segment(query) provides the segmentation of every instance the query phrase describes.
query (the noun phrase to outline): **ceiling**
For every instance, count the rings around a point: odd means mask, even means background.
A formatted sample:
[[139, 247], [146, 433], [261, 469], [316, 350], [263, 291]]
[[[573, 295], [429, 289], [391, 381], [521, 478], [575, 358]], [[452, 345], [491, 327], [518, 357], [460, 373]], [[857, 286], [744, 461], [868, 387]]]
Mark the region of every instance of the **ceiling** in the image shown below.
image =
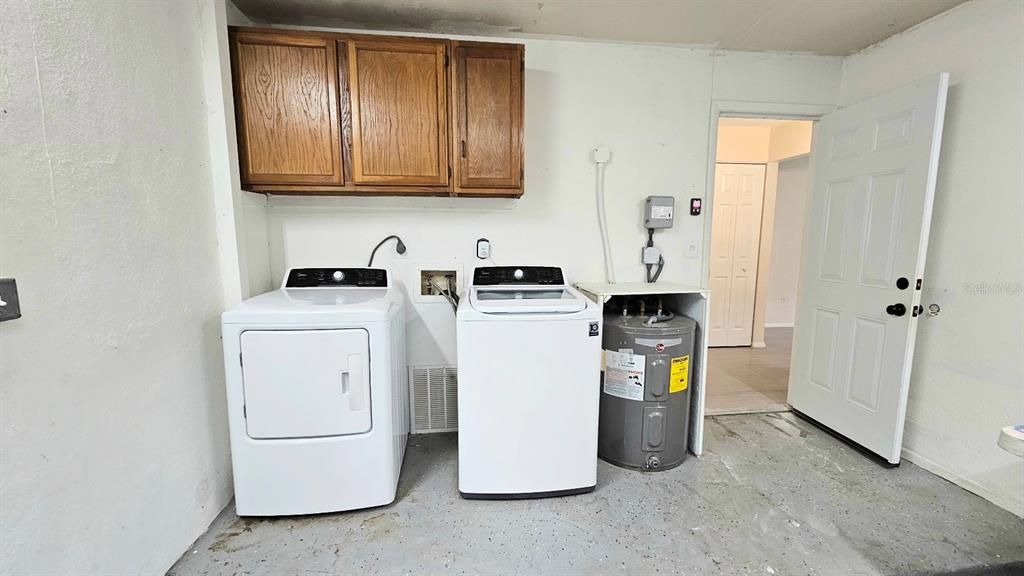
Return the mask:
[[234, 4], [253, 20], [265, 23], [485, 35], [538, 34], [612, 41], [697, 45], [732, 50], [801, 52], [828, 55], [849, 55], [960, 4], [962, 0], [236, 0]]

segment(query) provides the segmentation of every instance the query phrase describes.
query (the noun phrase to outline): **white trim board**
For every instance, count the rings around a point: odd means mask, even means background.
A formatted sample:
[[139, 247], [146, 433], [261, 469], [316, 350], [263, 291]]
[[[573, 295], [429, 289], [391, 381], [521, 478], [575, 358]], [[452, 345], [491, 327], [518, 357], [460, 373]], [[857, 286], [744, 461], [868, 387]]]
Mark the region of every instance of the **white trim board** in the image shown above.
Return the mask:
[[997, 493], [976, 482], [953, 471], [905, 447], [902, 450], [902, 457], [919, 467], [948, 481], [1012, 513], [1018, 517], [1024, 519], [1024, 501], [1012, 499]]

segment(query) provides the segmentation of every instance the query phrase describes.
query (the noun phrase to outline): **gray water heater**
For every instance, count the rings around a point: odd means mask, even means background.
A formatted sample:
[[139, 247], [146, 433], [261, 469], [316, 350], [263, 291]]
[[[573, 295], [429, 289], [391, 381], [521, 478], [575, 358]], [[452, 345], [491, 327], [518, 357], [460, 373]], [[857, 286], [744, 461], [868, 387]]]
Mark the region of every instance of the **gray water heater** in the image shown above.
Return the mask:
[[687, 452], [693, 360], [695, 320], [680, 316], [651, 323], [650, 315], [612, 313], [604, 315], [604, 356], [600, 402], [598, 456], [617, 466], [646, 470], [662, 470], [678, 466], [686, 457]]

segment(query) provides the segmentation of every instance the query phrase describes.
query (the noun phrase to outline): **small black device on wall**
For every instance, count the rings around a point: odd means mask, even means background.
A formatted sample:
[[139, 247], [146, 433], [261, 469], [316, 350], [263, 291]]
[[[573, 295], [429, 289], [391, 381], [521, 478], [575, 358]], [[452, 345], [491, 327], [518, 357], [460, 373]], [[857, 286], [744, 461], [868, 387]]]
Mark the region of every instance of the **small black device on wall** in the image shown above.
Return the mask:
[[16, 282], [14, 278], [0, 278], [0, 322], [17, 319], [21, 317], [20, 301], [18, 294]]
[[690, 214], [693, 216], [697, 216], [701, 214], [702, 200], [701, 198], [691, 198], [690, 205]]

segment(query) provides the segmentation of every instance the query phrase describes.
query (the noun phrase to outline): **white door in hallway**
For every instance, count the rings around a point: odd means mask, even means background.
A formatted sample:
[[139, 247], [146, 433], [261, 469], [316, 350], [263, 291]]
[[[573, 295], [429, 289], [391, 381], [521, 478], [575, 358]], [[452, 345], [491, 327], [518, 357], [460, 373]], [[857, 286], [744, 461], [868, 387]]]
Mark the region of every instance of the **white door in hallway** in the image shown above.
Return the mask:
[[917, 281], [923, 278], [949, 75], [941, 74], [839, 110], [822, 118], [815, 128], [812, 157], [813, 184], [804, 247], [788, 399], [793, 408], [892, 462], [899, 463], [920, 299]]
[[711, 309], [708, 346], [750, 346], [752, 339], [753, 315], [757, 276], [757, 265], [760, 241], [766, 166], [762, 164], [740, 164], [718, 163], [716, 166], [710, 271]]

